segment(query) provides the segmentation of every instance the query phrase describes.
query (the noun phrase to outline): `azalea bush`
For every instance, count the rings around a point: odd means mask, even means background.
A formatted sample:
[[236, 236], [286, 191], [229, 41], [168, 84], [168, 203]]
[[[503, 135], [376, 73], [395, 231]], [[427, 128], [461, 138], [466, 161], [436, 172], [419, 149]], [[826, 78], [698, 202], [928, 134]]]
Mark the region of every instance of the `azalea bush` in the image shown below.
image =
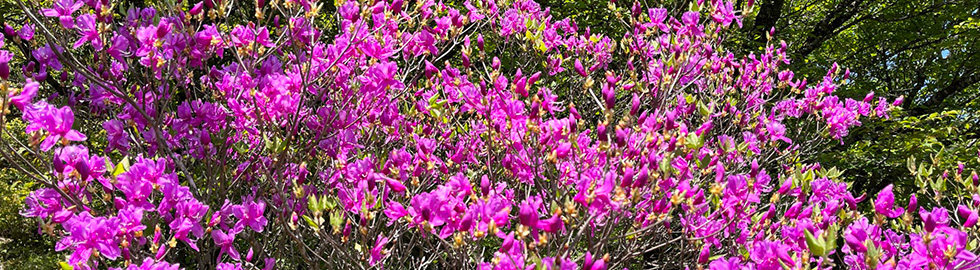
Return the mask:
[[140, 7], [103, 0], [58, 0], [50, 4], [18, 2], [20, 13], [8, 16], [0, 46], [4, 163], [40, 185], [27, 196], [20, 214], [37, 222], [40, 235], [56, 240], [56, 250], [67, 253], [63, 269], [351, 269], [374, 268], [581, 269], [663, 268], [716, 269], [966, 269], [980, 267], [976, 254], [978, 194], [976, 173], [909, 160], [909, 167], [920, 180], [921, 196], [897, 203], [891, 186], [874, 195], [851, 194], [839, 171], [809, 162], [825, 145], [837, 143], [865, 118], [887, 118], [903, 98], [867, 96], [862, 101], [835, 96], [850, 72], [834, 65], [816, 82], [794, 77], [785, 43], [771, 40], [765, 50], [740, 56], [725, 48], [725, 40], [742, 24], [738, 15], [752, 8], [718, 0], [693, 2], [688, 11], [671, 11], [637, 2], [610, 2], [607, 8], [628, 31], [621, 37], [592, 32], [568, 18], [555, 18], [535, 1], [337, 1], [332, 4], [302, 0], [165, 2]]

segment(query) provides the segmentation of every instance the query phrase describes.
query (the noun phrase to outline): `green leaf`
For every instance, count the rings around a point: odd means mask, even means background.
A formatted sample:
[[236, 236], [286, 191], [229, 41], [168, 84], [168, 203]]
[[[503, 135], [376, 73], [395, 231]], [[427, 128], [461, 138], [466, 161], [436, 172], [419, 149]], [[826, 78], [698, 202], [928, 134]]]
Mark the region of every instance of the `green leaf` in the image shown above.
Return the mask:
[[814, 178], [815, 174], [813, 170], [808, 170], [807, 172], [803, 174], [803, 180], [808, 183], [815, 179]]
[[58, 262], [59, 265], [62, 270], [73, 270], [73, 267], [66, 262]]
[[668, 171], [673, 168], [671, 165], [671, 163], [674, 157], [671, 155], [665, 155], [661, 161], [660, 167], [658, 167], [662, 170]]
[[536, 41], [535, 39], [535, 48], [542, 52], [542, 53], [547, 52], [548, 49], [545, 43], [541, 39], [537, 39]]
[[702, 168], [706, 166], [710, 161], [710, 156], [708, 155], [706, 155], [700, 159], [695, 159], [696, 163], [696, 165], [700, 168]]
[[430, 97], [428, 101], [429, 106], [431, 107], [435, 104], [438, 99], [438, 95], [434, 95]]
[[782, 260], [778, 260], [779, 263], [782, 268], [782, 269], [787, 270], [791, 270], [792, 268], [784, 262]]
[[308, 199], [308, 206], [312, 212], [316, 213], [321, 211], [322, 209], [316, 199], [315, 196], [309, 196]]
[[332, 210], [338, 206], [338, 201], [332, 197], [328, 196], [325, 195], [324, 197], [326, 209]]
[[281, 139], [277, 137], [270, 138], [265, 134], [263, 134], [263, 141], [265, 146], [264, 150], [273, 153], [279, 153], [285, 150], [285, 142]]
[[128, 170], [130, 166], [129, 161], [129, 156], [125, 157], [117, 164], [112, 173], [113, 176], [117, 176], [127, 171], [129, 171]]
[[946, 179], [942, 177], [937, 177], [936, 181], [931, 181], [931, 185], [933, 190], [940, 192], [946, 191]]
[[842, 172], [835, 167], [832, 167], [827, 173], [826, 177], [834, 179], [839, 178], [842, 174]]
[[339, 230], [343, 222], [343, 218], [342, 216], [339, 212], [333, 211], [330, 215], [330, 224], [335, 230]]
[[838, 235], [837, 235], [839, 228], [839, 227], [836, 222], [829, 227], [827, 231], [825, 231], [826, 235], [826, 243], [825, 248], [830, 249], [836, 249], [837, 245], [836, 242]]
[[267, 134], [263, 133], [262, 138], [264, 145], [264, 150], [270, 151], [275, 147], [274, 144]]
[[536, 265], [535, 269], [538, 270], [546, 270], [545, 266], [541, 259], [536, 255], [532, 255], [531, 258], [531, 262], [535, 265]]
[[233, 148], [240, 154], [244, 154], [249, 152], [249, 148], [247, 148], [245, 143], [241, 141], [239, 141], [233, 144]]
[[705, 117], [710, 116], [711, 112], [711, 109], [702, 102], [699, 100], [697, 103], [697, 107], [700, 114]]
[[306, 215], [303, 215], [302, 218], [306, 221], [308, 225], [312, 227], [316, 230], [318, 230], [320, 229], [318, 224], [315, 223], [313, 219]]
[[280, 153], [286, 150], [287, 142], [281, 139], [277, 138], [276, 137], [275, 144], [276, 142], [276, 146], [274, 149], [275, 153]]
[[693, 1], [689, 4], [689, 8], [687, 8], [691, 11], [699, 12], [700, 11], [700, 7], [697, 2], [698, 1]]
[[805, 230], [805, 236], [808, 247], [812, 254], [817, 256], [821, 256], [825, 255], [826, 249], [826, 245], [825, 241], [821, 238], [815, 238], [809, 230]]
[[696, 150], [700, 149], [703, 145], [704, 144], [704, 140], [701, 136], [697, 136], [697, 134], [693, 132], [692, 133], [688, 133], [688, 134], [685, 140], [685, 146], [688, 148]]
[[328, 207], [328, 200], [327, 195], [323, 195], [319, 201], [318, 202], [318, 207], [321, 209], [327, 210], [331, 210], [331, 207]]

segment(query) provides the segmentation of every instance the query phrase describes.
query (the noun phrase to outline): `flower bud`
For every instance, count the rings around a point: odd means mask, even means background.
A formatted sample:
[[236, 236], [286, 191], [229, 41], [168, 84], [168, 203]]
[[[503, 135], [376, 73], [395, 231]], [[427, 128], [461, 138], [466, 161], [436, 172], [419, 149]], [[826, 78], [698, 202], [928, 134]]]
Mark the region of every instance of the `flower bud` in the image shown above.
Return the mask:
[[898, 106], [902, 104], [904, 100], [904, 95], [902, 95], [895, 99], [895, 100], [892, 104], [892, 106]]
[[532, 100], [531, 105], [529, 117], [533, 119], [537, 119], [539, 115], [541, 110], [541, 102], [537, 95], [535, 95]]
[[582, 266], [582, 269], [591, 269], [593, 262], [593, 257], [592, 255], [588, 250], [585, 255], [585, 259]]
[[212, 140], [211, 142], [210, 132], [204, 131], [205, 132], [201, 132], [201, 134], [199, 137], [201, 144], [206, 145], [207, 145], [211, 144]]
[[707, 263], [710, 255], [710, 242], [709, 244], [705, 244], [698, 256], [698, 262], [699, 264], [703, 264]]
[[491, 184], [487, 175], [483, 175], [481, 178], [481, 192], [483, 196], [487, 196], [490, 192]]
[[572, 117], [577, 120], [582, 118], [581, 116], [575, 107], [574, 103], [573, 103], [569, 105], [569, 112]]
[[599, 124], [601, 125], [598, 125], [597, 130], [598, 141], [603, 142], [607, 141], [608, 140], [607, 133], [607, 125], [603, 124]]
[[567, 158], [571, 150], [571, 143], [566, 142], [562, 142], [555, 150], [555, 157], [558, 159], [562, 159]]
[[155, 256], [156, 261], [157, 260], [161, 260], [166, 253], [167, 247], [166, 245], [162, 245], [164, 246], [160, 246]]
[[12, 56], [9, 52], [5, 51], [0, 51], [0, 79], [5, 80], [9, 78], [10, 71], [9, 66], [9, 61], [11, 60]]
[[649, 177], [649, 171], [647, 167], [646, 166], [642, 166], [637, 176], [637, 178], [633, 185], [634, 188], [645, 186]]
[[863, 100], [863, 102], [867, 102], [865, 103], [872, 101], [872, 100], [874, 97], [875, 93], [872, 91], [867, 94]]
[[61, 159], [61, 158], [56, 156], [53, 161], [53, 167], [55, 171], [55, 172], [59, 173], [63, 172], [64, 168], [64, 163]]
[[925, 231], [930, 232], [931, 232], [936, 228], [937, 224], [937, 222], [935, 218], [932, 214], [926, 213], [923, 218], [924, 227]]
[[640, 98], [638, 94], [634, 93], [633, 94], [631, 104], [630, 115], [636, 116], [638, 112], [640, 105]]
[[87, 179], [90, 173], [90, 168], [88, 164], [83, 160], [78, 160], [74, 165], [74, 167], [76, 171], [79, 175], [80, 176], [80, 180], [85, 181], [83, 180]]
[[634, 168], [630, 167], [626, 167], [628, 168], [625, 168], [620, 186], [626, 188], [624, 187], [629, 187], [632, 185], [634, 176], [635, 174]]
[[523, 97], [528, 97], [529, 94], [527, 88], [527, 83], [526, 78], [520, 78], [515, 81], [515, 92]]
[[532, 87], [540, 77], [541, 76], [541, 72], [540, 71], [533, 74], [529, 77], [527, 81], [527, 85], [528, 87]]
[[8, 36], [14, 36], [16, 35], [16, 31], [11, 25], [4, 23], [4, 34]]
[[916, 194], [912, 194], [907, 208], [905, 210], [911, 213], [917, 211], [917, 197], [914, 195]]
[[628, 134], [626, 130], [621, 128], [617, 127], [615, 133], [616, 131], [616, 142], [619, 147], [624, 147], [626, 146]]
[[403, 4], [404, 4], [404, 0], [393, 0], [391, 4], [391, 6], [393, 13], [401, 13]]
[[194, 16], [198, 15], [202, 12], [203, 6], [203, 2], [202, 2], [195, 4], [190, 10], [190, 14]]
[[977, 224], [978, 218], [978, 214], [974, 211], [965, 205], [959, 205], [957, 209], [959, 216], [964, 220], [962, 225], [967, 228], [973, 227]]
[[604, 84], [602, 88], [601, 93], [604, 99], [606, 107], [610, 109], [614, 108], [616, 100], [616, 95], [614, 86], [613, 86], [609, 84]]
[[614, 85], [618, 83], [619, 79], [620, 78], [614, 75], [611, 71], [607, 71], [606, 74], [606, 78], [608, 83], [612, 85]]
[[426, 60], [424, 64], [425, 65], [425, 69], [424, 74], [427, 79], [431, 79], [433, 75], [439, 73], [439, 70], [430, 62]]
[[481, 96], [482, 94], [483, 96], [487, 95], [489, 90], [487, 85], [486, 80], [482, 80], [482, 78], [479, 85], [480, 85]]
[[580, 59], [576, 59], [574, 63], [574, 69], [580, 76], [585, 77], [589, 75], [586, 72]]

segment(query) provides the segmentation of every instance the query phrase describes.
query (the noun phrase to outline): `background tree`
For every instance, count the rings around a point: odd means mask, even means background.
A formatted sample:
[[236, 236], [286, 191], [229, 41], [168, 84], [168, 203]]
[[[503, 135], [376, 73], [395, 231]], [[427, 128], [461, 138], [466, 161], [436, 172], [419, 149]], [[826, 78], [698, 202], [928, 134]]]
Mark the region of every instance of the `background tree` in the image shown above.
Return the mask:
[[856, 99], [869, 92], [894, 98], [905, 97], [904, 111], [891, 120], [865, 122], [862, 127], [856, 128], [843, 144], [833, 145], [817, 160], [848, 171], [846, 178], [853, 182], [856, 190], [873, 194], [892, 182], [903, 188], [916, 188], [905, 164], [909, 157], [931, 161], [930, 156], [944, 156], [943, 162], [947, 167], [960, 162], [976, 165], [975, 148], [978, 142], [980, 98], [980, 5], [975, 1], [861, 0], [821, 1], [763, 0], [747, 18], [743, 42], [746, 48], [755, 48], [764, 42], [770, 29], [776, 28], [774, 39], [784, 40], [793, 48], [794, 70], [814, 82], [822, 75], [822, 69], [835, 62], [851, 70], [850, 82], [844, 86], [842, 94]]
[[[980, 5], [970, 0], [931, 1], [899, 0], [757, 0], [753, 8], [735, 11], [745, 16], [741, 35], [733, 35], [728, 41], [745, 53], [762, 49], [769, 39], [785, 41], [791, 49], [793, 70], [813, 83], [818, 83], [824, 72], [835, 62], [851, 71], [850, 82], [842, 87], [842, 96], [858, 99], [869, 92], [892, 98], [904, 97], [903, 112], [888, 120], [872, 120], [853, 130], [844, 143], [824, 145], [816, 160], [848, 171], [846, 179], [854, 184], [856, 190], [872, 194], [889, 184], [897, 184], [902, 188], [914, 188], [913, 178], [906, 168], [907, 159], [913, 157], [924, 160], [940, 154], [946, 167], [961, 162], [976, 165], [974, 149], [980, 136], [980, 116], [975, 113], [980, 107]], [[610, 33], [623, 33], [627, 28], [609, 11], [610, 1], [585, 0], [581, 1], [542, 1], [542, 5], [551, 7], [554, 13], [576, 18], [580, 25]], [[656, 2], [681, 11], [690, 1], [675, 0]]]

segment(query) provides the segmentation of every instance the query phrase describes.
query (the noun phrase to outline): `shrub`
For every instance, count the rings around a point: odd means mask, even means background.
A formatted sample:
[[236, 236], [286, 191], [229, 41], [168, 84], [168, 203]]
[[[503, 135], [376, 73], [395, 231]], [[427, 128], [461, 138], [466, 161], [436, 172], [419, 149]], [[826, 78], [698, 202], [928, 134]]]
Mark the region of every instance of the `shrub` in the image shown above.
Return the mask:
[[[764, 269], [829, 267], [921, 269], [978, 266], [968, 239], [975, 239], [977, 192], [937, 198], [936, 208], [897, 207], [890, 187], [876, 196], [873, 214], [855, 211], [865, 196], [851, 195], [837, 170], [805, 163], [823, 143], [839, 141], [863, 117], [886, 117], [898, 102], [869, 94], [864, 100], [841, 99], [833, 93], [850, 74], [834, 65], [818, 83], [808, 83], [787, 70], [786, 44], [773, 42], [762, 52], [736, 57], [722, 43], [740, 21], [732, 3], [699, 1], [676, 19], [666, 9], [608, 3], [617, 20], [632, 30], [617, 38], [579, 28], [571, 19], [553, 17], [534, 1], [337, 1], [332, 5], [302, 0], [257, 1], [246, 9], [233, 1], [171, 2], [140, 8], [104, 1], [61, 0], [40, 9], [20, 2], [26, 21], [6, 28], [0, 73], [4, 85], [3, 120], [20, 117], [26, 124], [27, 141], [4, 140], [3, 157], [16, 169], [42, 185], [27, 197], [21, 215], [40, 219], [39, 230], [57, 241], [55, 249], [70, 251], [65, 267], [142, 269], [401, 268], [559, 269], [656, 268]], [[973, 188], [970, 178], [958, 172], [954, 180]], [[23, 143], [24, 152], [6, 152]]]

